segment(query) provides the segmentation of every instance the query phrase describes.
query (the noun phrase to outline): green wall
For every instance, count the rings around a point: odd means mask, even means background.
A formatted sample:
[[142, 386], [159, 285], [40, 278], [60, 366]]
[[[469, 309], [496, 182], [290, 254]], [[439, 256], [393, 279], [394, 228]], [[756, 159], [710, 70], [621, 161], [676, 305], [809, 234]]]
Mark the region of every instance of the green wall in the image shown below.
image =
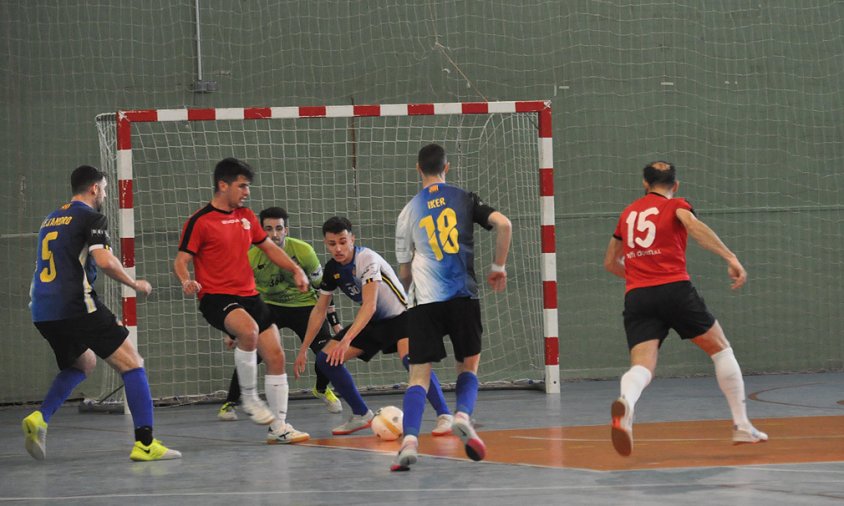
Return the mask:
[[[549, 99], [553, 101], [561, 363], [565, 377], [613, 377], [623, 371], [627, 354], [620, 320], [623, 285], [601, 269], [603, 252], [621, 207], [640, 194], [640, 167], [652, 159], [669, 159], [678, 166], [682, 192], [746, 265], [751, 281], [739, 293], [730, 293], [723, 263], [691, 246], [690, 267], [693, 279], [724, 326], [746, 373], [844, 369], [842, 259], [843, 108], [844, 4], [834, 1], [654, 1], [646, 3], [618, 1], [413, 1], [201, 1], [203, 77], [217, 82], [218, 91], [201, 95], [190, 91], [197, 72], [192, 1], [90, 1], [0, 0], [0, 147], [6, 184], [0, 187], [0, 335], [4, 343], [0, 364], [0, 403], [39, 399], [56, 369], [51, 354], [29, 322], [26, 304], [38, 223], [55, 205], [68, 197], [67, 178], [73, 166], [99, 161], [94, 115], [123, 108], [158, 108], [472, 101], [483, 100]], [[661, 374], [709, 374], [712, 365], [693, 347], [672, 339], [664, 346]]]

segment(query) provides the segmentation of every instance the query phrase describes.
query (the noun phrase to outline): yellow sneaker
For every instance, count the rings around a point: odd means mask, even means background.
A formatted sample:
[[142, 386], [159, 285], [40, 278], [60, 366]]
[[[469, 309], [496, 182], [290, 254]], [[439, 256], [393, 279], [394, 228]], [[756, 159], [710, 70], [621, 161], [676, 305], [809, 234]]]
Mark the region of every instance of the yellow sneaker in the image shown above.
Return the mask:
[[326, 405], [328, 411], [332, 413], [342, 413], [342, 403], [333, 391], [330, 386], [327, 386], [324, 393], [319, 392], [316, 388], [312, 388], [312, 394], [317, 398], [322, 400]]
[[136, 441], [129, 458], [134, 461], [148, 461], [163, 460], [180, 459], [182, 455], [179, 451], [173, 450], [166, 447], [155, 438], [149, 446], [143, 445], [140, 441]]
[[238, 421], [238, 416], [235, 409], [236, 403], [231, 402], [227, 402], [221, 406], [217, 414], [217, 418], [221, 421]]
[[25, 447], [29, 454], [37, 460], [44, 460], [46, 457], [46, 436], [48, 424], [44, 420], [41, 411], [35, 411], [22, 420], [22, 427], [25, 437]]

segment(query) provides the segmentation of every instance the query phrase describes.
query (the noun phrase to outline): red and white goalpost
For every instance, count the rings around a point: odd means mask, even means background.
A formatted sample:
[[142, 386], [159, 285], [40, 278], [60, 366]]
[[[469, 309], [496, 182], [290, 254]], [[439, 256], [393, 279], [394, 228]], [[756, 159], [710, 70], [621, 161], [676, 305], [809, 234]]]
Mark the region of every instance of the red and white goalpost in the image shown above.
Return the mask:
[[[414, 158], [420, 146], [433, 141], [445, 146], [453, 166], [448, 180], [475, 192], [514, 221], [514, 240], [508, 268], [510, 283], [505, 294], [482, 293], [485, 342], [480, 377], [482, 384], [543, 384], [548, 394], [560, 391], [558, 332], [552, 126], [550, 103], [542, 101], [507, 101], [503, 102], [139, 110], [98, 116], [103, 167], [117, 180], [119, 255], [130, 274], [152, 280], [156, 292], [139, 307], [134, 291], [124, 286], [119, 294], [124, 322], [134, 340], [145, 357], [154, 397], [179, 399], [212, 394], [226, 388], [232, 364], [219, 343], [219, 334], [199, 318], [195, 300], [184, 299], [170, 271], [182, 222], [210, 199], [212, 166], [220, 159], [232, 155], [253, 164], [258, 173], [248, 205], [256, 212], [272, 204], [286, 207], [291, 214], [291, 236], [307, 240], [325, 260], [319, 229], [323, 219], [335, 214], [349, 215], [355, 225], [359, 243], [379, 251], [388, 261], [395, 262], [392, 237], [399, 209], [419, 190]], [[349, 366], [363, 388], [388, 387], [407, 379], [398, 361], [388, 357]], [[478, 233], [476, 259], [479, 281], [488, 269], [492, 252], [490, 234]], [[337, 300], [345, 323], [350, 322], [353, 309], [346, 301]], [[284, 347], [288, 354], [299, 347], [297, 339], [285, 337]], [[436, 370], [448, 381], [451, 361]], [[311, 379], [305, 378], [299, 387], [308, 389]]]

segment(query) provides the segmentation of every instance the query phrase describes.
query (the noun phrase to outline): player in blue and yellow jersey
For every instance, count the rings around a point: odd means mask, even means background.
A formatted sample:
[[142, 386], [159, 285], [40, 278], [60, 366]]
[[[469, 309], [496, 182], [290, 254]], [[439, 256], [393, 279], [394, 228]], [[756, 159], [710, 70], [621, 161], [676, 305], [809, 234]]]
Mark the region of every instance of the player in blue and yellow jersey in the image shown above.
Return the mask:
[[452, 430], [463, 441], [467, 455], [474, 460], [483, 460], [486, 448], [472, 426], [471, 417], [477, 397], [478, 385], [477, 372], [480, 358], [482, 329], [478, 288], [475, 276], [473, 225], [477, 223], [487, 230], [496, 230], [494, 261], [487, 279], [493, 290], [503, 291], [507, 280], [505, 266], [511, 240], [511, 224], [507, 217], [481, 201], [477, 195], [446, 183], [445, 177], [449, 170], [444, 149], [434, 143], [420, 149], [417, 166], [424, 187], [403, 209], [397, 221], [396, 250], [400, 277], [405, 287], [413, 285], [417, 304], [410, 309], [410, 386], [404, 396], [403, 443], [391, 469], [395, 471], [407, 470], [417, 461], [418, 437], [433, 362], [440, 362], [446, 355], [443, 338], [448, 333], [454, 350], [457, 372], [456, 395], [457, 401]]
[[[351, 376], [342, 363], [353, 358], [368, 361], [380, 351], [386, 354], [398, 352], [404, 366], [408, 369], [408, 341], [407, 296], [391, 266], [377, 253], [369, 248], [356, 246], [351, 221], [342, 217], [332, 217], [323, 224], [323, 232], [326, 246], [332, 257], [326, 264], [319, 292], [319, 298], [311, 313], [306, 336], [298, 354], [294, 368], [297, 375], [304, 370], [307, 358], [306, 352], [325, 317], [333, 292], [338, 288], [360, 306], [352, 323], [328, 342], [316, 358], [316, 364], [330, 379], [336, 389], [350, 405], [353, 413], [348, 422], [332, 430], [335, 435], [350, 434], [370, 426], [373, 414], [361, 397]], [[427, 397], [438, 415], [437, 424], [432, 433], [435, 437], [451, 433], [452, 419], [436, 376], [432, 374], [430, 391]]]
[[[248, 260], [254, 274], [256, 287], [262, 300], [266, 303], [278, 328], [289, 328], [303, 341], [311, 311], [317, 300], [316, 288], [322, 281], [323, 269], [314, 249], [306, 242], [289, 236], [289, 214], [282, 207], [270, 207], [259, 212], [259, 222], [272, 241], [286, 252], [290, 258], [304, 270], [311, 282], [310, 289], [302, 293], [295, 284], [292, 274], [272, 263], [260, 248], [253, 246], [248, 250]], [[330, 388], [328, 378], [315, 365], [316, 383], [311, 393], [325, 403], [329, 412], [342, 413], [342, 404]], [[333, 304], [328, 309], [327, 317], [310, 348], [316, 355], [331, 338], [329, 323], [336, 334], [342, 329]], [[225, 421], [238, 420], [235, 408], [241, 397], [236, 370], [232, 378], [226, 401], [218, 413], [218, 419]], [[230, 339], [227, 344], [234, 345]]]
[[84, 165], [75, 169], [71, 175], [72, 199], [45, 218], [40, 227], [35, 271], [31, 288], [31, 311], [34, 324], [53, 349], [60, 372], [56, 376], [40, 408], [25, 418], [22, 423], [27, 451], [37, 460], [46, 459], [46, 432], [51, 417], [72, 392], [93, 370], [98, 355], [123, 376], [127, 402], [131, 411], [135, 429], [135, 444], [129, 458], [136, 461], [176, 459], [181, 457], [180, 452], [169, 449], [153, 438], [153, 405], [143, 361], [132, 342], [127, 339], [129, 331], [117, 321], [115, 316], [98, 298], [94, 287], [98, 268], [111, 278], [145, 295], [151, 294], [152, 288], [148, 281], [132, 279], [110, 249], [107, 218], [100, 212], [106, 196], [106, 176], [95, 167]]

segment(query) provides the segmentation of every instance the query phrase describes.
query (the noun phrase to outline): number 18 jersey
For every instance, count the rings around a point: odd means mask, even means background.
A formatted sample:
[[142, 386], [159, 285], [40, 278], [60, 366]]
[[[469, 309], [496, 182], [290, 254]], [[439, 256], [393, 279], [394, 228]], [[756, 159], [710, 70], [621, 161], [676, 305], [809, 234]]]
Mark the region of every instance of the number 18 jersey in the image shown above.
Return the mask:
[[424, 188], [405, 206], [398, 218], [396, 236], [396, 254], [399, 264], [412, 262], [411, 267], [417, 305], [445, 301], [460, 297], [478, 298], [478, 288], [473, 266], [474, 256], [473, 223], [477, 223], [489, 231], [492, 227], [488, 220], [494, 209], [482, 202], [477, 195], [443, 183], [435, 183]]
[[624, 256], [626, 291], [638, 288], [661, 285], [690, 279], [686, 266], [687, 231], [676, 215], [676, 209], [684, 209], [694, 212], [692, 207], [684, 198], [675, 198], [669, 199], [657, 193], [649, 193], [628, 206], [621, 214], [613, 237], [622, 241]]

